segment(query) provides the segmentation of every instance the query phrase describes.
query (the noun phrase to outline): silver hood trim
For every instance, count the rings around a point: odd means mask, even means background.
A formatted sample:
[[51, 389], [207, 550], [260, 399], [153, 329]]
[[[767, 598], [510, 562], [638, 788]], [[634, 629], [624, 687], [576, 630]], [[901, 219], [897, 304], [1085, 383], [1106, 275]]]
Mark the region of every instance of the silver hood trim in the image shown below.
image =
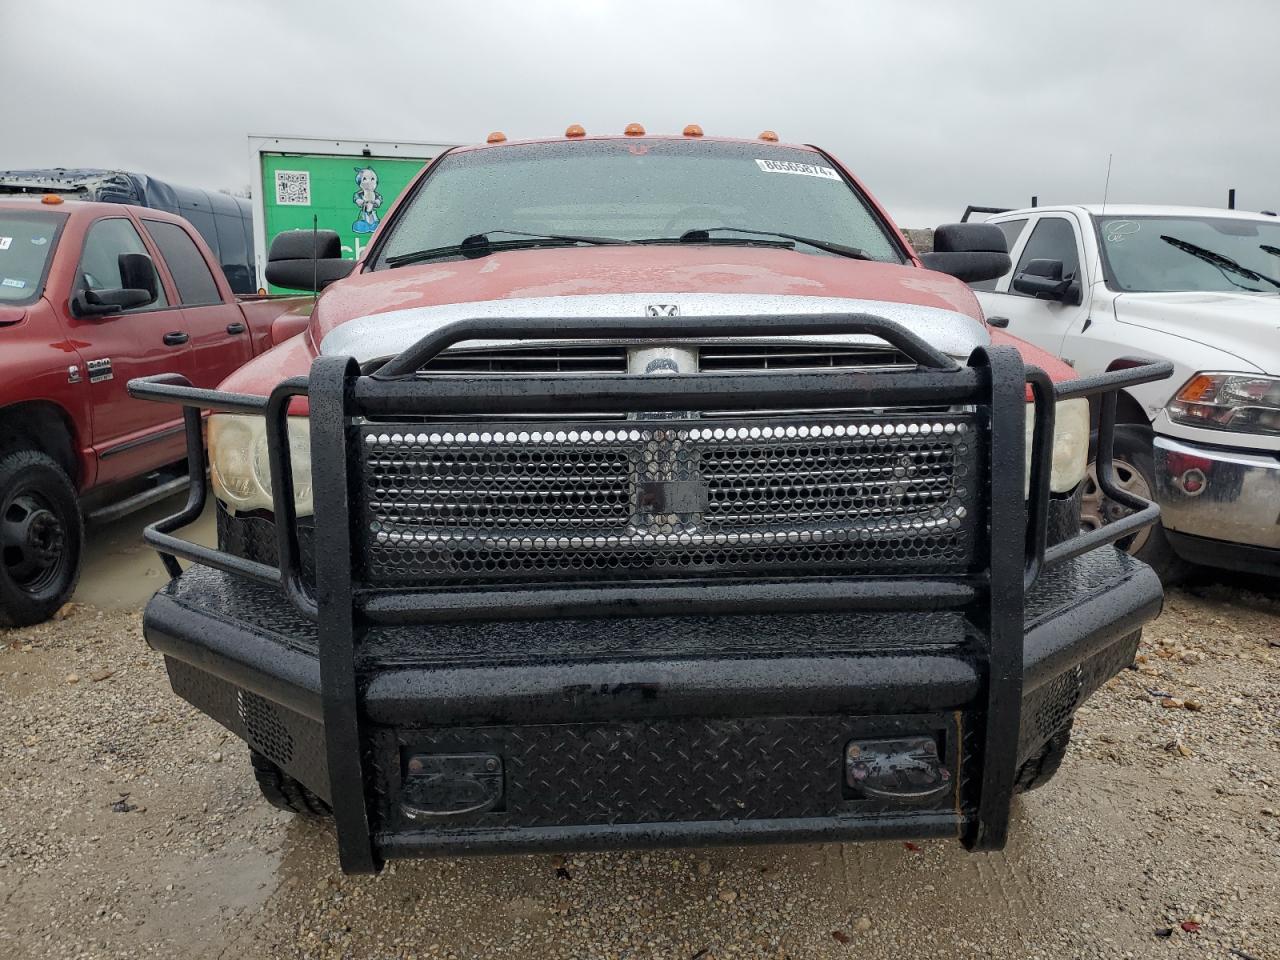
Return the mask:
[[[954, 310], [885, 301], [815, 296], [674, 293], [661, 291], [650, 293], [604, 294], [507, 299], [447, 304], [392, 311], [355, 318], [333, 329], [319, 345], [322, 355], [352, 356], [361, 364], [392, 358], [435, 329], [456, 321], [475, 318], [550, 317], [645, 317], [648, 306], [656, 304], [676, 304], [682, 317], [721, 316], [765, 316], [791, 314], [870, 313], [897, 322], [944, 353], [964, 361], [974, 348], [991, 342], [986, 327], [969, 316]], [[813, 342], [874, 345], [882, 341], [871, 335], [768, 338], [770, 342], [789, 343]], [[469, 347], [506, 346], [511, 340], [468, 340]], [[642, 338], [626, 342], [643, 344]], [[696, 342], [718, 342], [696, 338]]]

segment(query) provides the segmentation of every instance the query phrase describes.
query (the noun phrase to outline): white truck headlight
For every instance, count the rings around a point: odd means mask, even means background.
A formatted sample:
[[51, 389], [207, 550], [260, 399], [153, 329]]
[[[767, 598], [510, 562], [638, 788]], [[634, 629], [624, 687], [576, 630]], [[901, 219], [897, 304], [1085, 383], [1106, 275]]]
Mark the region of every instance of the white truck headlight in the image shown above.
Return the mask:
[[1181, 424], [1219, 430], [1280, 436], [1280, 377], [1248, 374], [1216, 373], [1197, 373], [1188, 381], [1168, 404], [1166, 409], [1171, 420]]
[[[274, 509], [267, 444], [265, 419], [260, 416], [214, 414], [209, 417], [207, 433], [212, 486], [216, 497], [234, 512]], [[288, 426], [295, 509], [299, 516], [310, 516], [313, 511], [310, 453], [309, 421], [303, 417], [289, 417]]]
[[[1050, 484], [1051, 491], [1058, 493], [1069, 493], [1082, 481], [1086, 473], [1090, 440], [1090, 411], [1087, 399], [1078, 398], [1057, 402], [1055, 410], [1055, 423]], [[1026, 483], [1029, 491], [1032, 457], [1032, 442], [1034, 430], [1034, 411], [1028, 404], [1026, 423]]]

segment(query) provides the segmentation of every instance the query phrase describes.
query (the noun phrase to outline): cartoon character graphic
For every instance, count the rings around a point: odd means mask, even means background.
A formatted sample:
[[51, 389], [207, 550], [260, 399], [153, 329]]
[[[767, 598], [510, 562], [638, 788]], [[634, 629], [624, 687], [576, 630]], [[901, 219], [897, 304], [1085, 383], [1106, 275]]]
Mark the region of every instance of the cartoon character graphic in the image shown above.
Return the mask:
[[378, 211], [383, 203], [383, 196], [377, 191], [378, 175], [372, 167], [355, 167], [355, 181], [358, 187], [353, 196], [353, 201], [360, 210], [360, 215], [351, 227], [355, 233], [371, 233], [377, 228], [379, 221]]

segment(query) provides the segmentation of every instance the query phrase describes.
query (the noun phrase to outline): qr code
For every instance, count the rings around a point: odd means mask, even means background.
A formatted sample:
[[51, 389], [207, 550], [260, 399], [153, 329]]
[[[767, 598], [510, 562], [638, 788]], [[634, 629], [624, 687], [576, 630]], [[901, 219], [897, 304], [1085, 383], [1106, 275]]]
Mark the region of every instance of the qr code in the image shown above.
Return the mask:
[[277, 170], [275, 176], [276, 205], [310, 205], [310, 178], [309, 171], [299, 171]]

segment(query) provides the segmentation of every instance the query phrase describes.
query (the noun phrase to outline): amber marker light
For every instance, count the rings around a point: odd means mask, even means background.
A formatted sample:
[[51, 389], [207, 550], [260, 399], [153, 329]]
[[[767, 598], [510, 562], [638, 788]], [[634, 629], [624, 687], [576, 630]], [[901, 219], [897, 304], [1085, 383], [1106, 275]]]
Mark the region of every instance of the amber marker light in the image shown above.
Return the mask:
[[506, 135], [500, 131], [493, 131], [488, 136], [486, 142], [490, 144], [495, 144], [505, 142], [507, 139]]
[[49, 205], [56, 205], [61, 204], [65, 201], [62, 196], [55, 194], [46, 194], [42, 196], [41, 203]]
[[583, 126], [579, 124], [572, 124], [565, 129], [564, 137], [573, 139], [586, 137], [586, 132]]
[[771, 130], [765, 130], [759, 134], [758, 139], [769, 142], [778, 142], [779, 138], [777, 133]]
[[687, 124], [683, 130], [683, 135], [686, 137], [703, 137], [703, 130], [699, 124]]
[[645, 129], [640, 123], [629, 123], [624, 130], [624, 135], [630, 137], [637, 137], [645, 135]]

